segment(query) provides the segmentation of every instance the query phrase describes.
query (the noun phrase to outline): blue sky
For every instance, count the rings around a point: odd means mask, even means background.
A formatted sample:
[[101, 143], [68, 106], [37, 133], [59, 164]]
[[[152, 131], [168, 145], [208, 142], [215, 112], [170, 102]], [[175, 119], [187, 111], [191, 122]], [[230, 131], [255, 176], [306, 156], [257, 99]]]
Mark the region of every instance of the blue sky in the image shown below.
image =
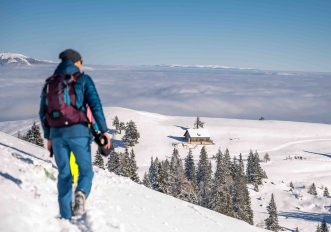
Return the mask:
[[196, 1], [172, 0], [162, 1], [128, 1], [124, 0], [118, 1], [46, 1], [28, 1], [0, 0], [1, 21], [0, 51], [19, 52], [36, 58], [49, 59], [56, 61], [58, 53], [65, 48], [74, 48], [81, 52], [86, 63], [93, 64], [211, 64], [238, 67], [245, 67], [282, 70], [331, 71], [331, 0], [322, 1], [316, 0], [266, 0]]

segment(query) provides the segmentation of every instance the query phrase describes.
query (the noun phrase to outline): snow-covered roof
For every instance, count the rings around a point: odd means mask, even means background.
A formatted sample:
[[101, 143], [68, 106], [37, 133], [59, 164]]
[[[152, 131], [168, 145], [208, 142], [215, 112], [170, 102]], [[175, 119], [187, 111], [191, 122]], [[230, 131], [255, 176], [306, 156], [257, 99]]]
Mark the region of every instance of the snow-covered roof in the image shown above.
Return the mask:
[[184, 135], [185, 136], [187, 132], [191, 138], [198, 137], [198, 138], [203, 137], [210, 137], [209, 131], [207, 129], [203, 128], [198, 128], [200, 129], [187, 129]]

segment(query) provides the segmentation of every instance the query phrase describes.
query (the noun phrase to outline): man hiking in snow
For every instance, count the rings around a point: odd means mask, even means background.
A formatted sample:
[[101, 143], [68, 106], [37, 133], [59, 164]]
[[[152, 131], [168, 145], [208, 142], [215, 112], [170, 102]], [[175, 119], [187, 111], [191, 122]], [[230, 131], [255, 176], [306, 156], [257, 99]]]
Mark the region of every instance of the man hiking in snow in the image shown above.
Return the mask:
[[[53, 150], [58, 170], [58, 199], [61, 218], [69, 219], [73, 216], [84, 214], [85, 208], [85, 201], [90, 192], [92, 183], [93, 173], [91, 158], [91, 149], [90, 145], [91, 139], [89, 125], [91, 122], [88, 116], [89, 107], [99, 129], [108, 142], [105, 147], [110, 149], [110, 135], [106, 123], [101, 103], [96, 89], [91, 77], [81, 72], [83, 64], [81, 56], [76, 50], [68, 49], [59, 54], [61, 62], [56, 69], [53, 75], [47, 79], [41, 94], [41, 99], [39, 115], [44, 132], [44, 137], [48, 140], [47, 147], [49, 151]], [[71, 150], [74, 153], [79, 169], [78, 185], [75, 191], [75, 198], [74, 205], [72, 208], [72, 178], [69, 159]]]

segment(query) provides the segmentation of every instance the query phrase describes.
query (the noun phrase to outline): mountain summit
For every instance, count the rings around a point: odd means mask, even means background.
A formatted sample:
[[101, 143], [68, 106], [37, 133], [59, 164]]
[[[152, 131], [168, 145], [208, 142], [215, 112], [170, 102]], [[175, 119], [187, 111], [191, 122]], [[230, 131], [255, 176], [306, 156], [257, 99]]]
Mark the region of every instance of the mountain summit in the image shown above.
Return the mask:
[[40, 60], [28, 57], [22, 54], [17, 53], [1, 52], [0, 53], [0, 65], [25, 65], [42, 64], [46, 64], [53, 63], [52, 61], [42, 60]]

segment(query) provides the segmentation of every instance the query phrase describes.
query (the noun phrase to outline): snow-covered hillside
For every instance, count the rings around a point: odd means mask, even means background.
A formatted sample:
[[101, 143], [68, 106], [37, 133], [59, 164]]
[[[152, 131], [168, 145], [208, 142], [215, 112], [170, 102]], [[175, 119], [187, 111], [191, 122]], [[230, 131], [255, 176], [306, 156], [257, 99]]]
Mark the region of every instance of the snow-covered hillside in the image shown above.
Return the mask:
[[[289, 230], [293, 230], [298, 226], [301, 231], [313, 231], [318, 223], [324, 218], [331, 224], [331, 199], [322, 197], [322, 186], [331, 189], [331, 125], [325, 124], [278, 121], [239, 120], [235, 119], [209, 118], [202, 118], [211, 135], [215, 145], [207, 145], [207, 150], [209, 157], [214, 156], [220, 147], [223, 151], [228, 148], [232, 156], [238, 156], [241, 152], [245, 159], [250, 149], [257, 150], [262, 158], [266, 151], [270, 154], [271, 162], [261, 164], [269, 177], [258, 192], [250, 190], [255, 217], [254, 221], [256, 225], [262, 226], [267, 215], [266, 208], [270, 200], [271, 193], [275, 193], [275, 199], [278, 207], [280, 224]], [[141, 136], [140, 143], [134, 147], [141, 177], [149, 167], [151, 155], [162, 160], [171, 156], [173, 147], [176, 146], [183, 159], [187, 154], [190, 147], [197, 162], [202, 145], [188, 145], [182, 142], [185, 128], [192, 128], [195, 117], [187, 117], [169, 116], [115, 107], [105, 109], [109, 126], [112, 123], [112, 119], [117, 115], [121, 121], [135, 120]], [[307, 194], [308, 186], [314, 182], [318, 187], [318, 198]], [[293, 193], [289, 191], [291, 180], [296, 188]], [[115, 142], [120, 141], [122, 135], [115, 135]], [[303, 160], [294, 159], [295, 156], [302, 156]]]
[[[280, 121], [261, 121], [214, 118], [201, 118], [208, 130], [215, 144], [206, 146], [210, 159], [215, 155], [218, 149], [228, 148], [232, 156], [242, 153], [245, 160], [250, 149], [257, 150], [262, 158], [266, 151], [270, 154], [271, 162], [261, 164], [268, 177], [258, 193], [250, 189], [254, 214], [254, 225], [263, 226], [263, 221], [267, 217], [266, 208], [272, 193], [274, 193], [279, 215], [280, 225], [288, 231], [292, 231], [298, 226], [301, 231], [314, 231], [318, 223], [324, 218], [331, 224], [331, 199], [322, 196], [322, 186], [331, 189], [331, 152], [330, 148], [331, 140], [331, 125]], [[183, 159], [187, 154], [190, 147], [197, 162], [201, 145], [187, 145], [183, 140], [184, 129], [192, 127], [195, 117], [168, 116], [116, 107], [105, 108], [108, 125], [112, 129], [112, 120], [117, 115], [121, 121], [127, 122], [132, 119], [136, 123], [141, 137], [139, 143], [134, 147], [140, 176], [149, 168], [151, 155], [162, 160], [170, 156], [175, 145]], [[122, 201], [129, 205], [132, 204], [130, 194], [137, 195], [136, 191], [146, 195], [152, 195], [151, 199], [162, 204], [158, 198], [159, 194], [121, 178], [97, 170], [96, 181], [91, 199], [90, 211], [99, 214], [92, 206], [106, 202], [98, 202], [100, 192], [108, 192], [109, 198], [115, 205], [110, 204], [111, 209], [118, 212], [111, 215], [106, 212], [108, 218], [116, 218], [118, 228], [125, 227], [127, 231], [131, 231], [129, 224], [135, 222], [124, 223], [119, 215], [130, 214]], [[145, 212], [161, 213], [154, 218], [164, 217], [160, 223], [165, 226], [172, 224], [180, 231], [185, 231], [188, 227], [184, 227], [179, 223], [189, 224], [190, 217], [184, 213], [179, 215], [175, 214], [183, 204], [198, 214], [202, 214], [201, 220], [207, 220], [200, 223], [197, 218], [192, 219], [204, 228], [210, 228], [206, 226], [213, 221], [222, 222], [213, 218], [206, 219], [205, 214], [208, 210], [162, 195], [167, 199], [171, 199], [178, 208], [172, 208], [173, 204], [164, 199], [169, 207], [165, 209], [163, 205], [156, 209], [147, 208], [140, 205], [146, 203], [140, 198], [135, 200], [139, 201], [140, 211], [136, 209], [143, 217], [147, 216], [153, 219], [151, 215]], [[5, 137], [12, 145], [22, 150], [27, 149], [38, 157], [44, 154], [44, 158], [48, 159], [46, 151], [29, 150], [33, 148], [17, 142]], [[7, 131], [13, 134], [22, 124], [22, 128], [26, 128], [26, 121], [10, 122]], [[313, 196], [307, 193], [308, 186], [314, 182], [317, 186], [318, 196]], [[5, 147], [6, 156], [9, 162], [17, 163], [17, 157], [11, 155], [12, 150]], [[117, 150], [121, 150], [121, 135], [114, 135], [114, 142]], [[0, 161], [1, 172], [10, 165], [5, 161]], [[142, 227], [143, 222], [136, 227], [143, 231], [148, 231], [148, 226]], [[13, 177], [28, 176], [20, 173], [20, 166]], [[200, 231], [215, 231], [202, 229], [194, 223], [193, 227]], [[289, 185], [292, 180], [295, 189], [291, 192]], [[302, 156], [303, 159], [294, 159], [295, 156]], [[47, 166], [54, 173], [56, 177], [56, 171]], [[168, 231], [177, 231], [168, 227]], [[123, 198], [122, 193], [129, 196]], [[6, 128], [3, 122], [1, 127]], [[176, 217], [182, 219], [176, 221]], [[232, 227], [230, 231], [236, 231]], [[159, 212], [162, 208], [164, 213]], [[4, 137], [0, 136], [2, 142]], [[102, 222], [96, 220], [97, 224]], [[34, 191], [32, 186], [30, 191]]]
[[58, 218], [56, 181], [57, 171], [45, 150], [1, 132], [0, 137], [0, 186], [1, 190], [0, 201], [0, 231], [108, 231], [135, 231], [147, 232], [190, 231], [219, 231], [238, 232], [263, 231], [259, 229], [241, 221], [219, 214], [209, 210], [174, 198], [154, 191], [133, 182], [126, 178], [119, 177], [101, 169], [95, 168], [95, 175], [92, 193], [88, 201], [87, 210], [87, 216], [73, 224]]
[[39, 64], [43, 64], [52, 63], [52, 61], [40, 60], [39, 60], [25, 56], [25, 55], [17, 53], [1, 52], [0, 55], [0, 65], [26, 65]]

